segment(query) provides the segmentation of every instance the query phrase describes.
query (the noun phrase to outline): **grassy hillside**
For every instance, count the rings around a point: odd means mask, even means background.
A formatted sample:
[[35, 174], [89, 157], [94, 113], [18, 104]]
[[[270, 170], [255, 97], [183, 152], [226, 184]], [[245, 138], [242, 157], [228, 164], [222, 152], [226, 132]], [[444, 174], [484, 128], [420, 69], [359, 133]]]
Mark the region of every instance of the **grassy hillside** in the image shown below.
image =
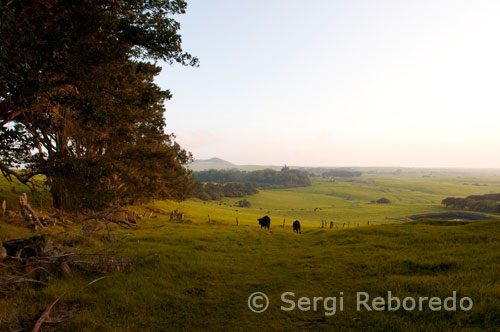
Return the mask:
[[41, 208], [45, 209], [52, 205], [51, 197], [47, 190], [43, 185], [43, 178], [40, 177], [36, 179], [37, 184], [36, 191], [31, 191], [31, 189], [13, 178], [12, 181], [8, 181], [2, 176], [0, 176], [0, 202], [5, 199], [7, 204], [7, 210], [17, 210], [19, 206], [18, 203], [18, 197], [23, 193], [27, 193], [30, 205], [37, 208]]
[[268, 165], [270, 166], [262, 165], [237, 165], [219, 158], [212, 158], [204, 160], [195, 160], [190, 164], [188, 166], [191, 170], [196, 171], [200, 171], [212, 169], [222, 170], [227, 169], [236, 169], [245, 171], [249, 171], [262, 170], [267, 168], [276, 170], [280, 170], [283, 166], [276, 166]]
[[[272, 225], [281, 225], [284, 218], [289, 226], [291, 221], [298, 219], [306, 226], [321, 226], [321, 219], [332, 220], [341, 224], [346, 223], [367, 225], [368, 221], [372, 224], [378, 224], [402, 221], [408, 215], [451, 211], [440, 204], [441, 200], [448, 196], [463, 196], [500, 191], [500, 177], [485, 176], [469, 177], [445, 176], [430, 178], [414, 175], [365, 175], [352, 182], [330, 182], [324, 179], [314, 178], [313, 186], [280, 190], [262, 190], [258, 194], [247, 197], [251, 204], [251, 208], [241, 208], [233, 206], [241, 198], [226, 198], [221, 201], [204, 202], [193, 199], [181, 203], [171, 202], [158, 202], [154, 205], [169, 211], [176, 208], [187, 213], [189, 219], [208, 221], [208, 214], [217, 221], [233, 225], [237, 216], [240, 223], [254, 225], [257, 218], [267, 214], [272, 218]], [[392, 204], [370, 204], [370, 201], [385, 197], [391, 200]], [[481, 186], [472, 185], [468, 183], [481, 183]]]
[[202, 160], [195, 160], [191, 163], [189, 164], [189, 168], [193, 170], [194, 171], [198, 171], [212, 169], [231, 169], [237, 167], [236, 165], [232, 163], [219, 158], [210, 158], [212, 159]]
[[[165, 216], [142, 222], [141, 229], [132, 232], [120, 230], [113, 231], [120, 241], [113, 245], [124, 256], [143, 257], [132, 272], [115, 273], [91, 286], [85, 285], [100, 276], [76, 271], [67, 279], [53, 279], [48, 287], [35, 291], [29, 286], [22, 287], [12, 295], [0, 299], [0, 315], [4, 324], [14, 317], [27, 327], [60, 293], [67, 292], [59, 306], [60, 310], [80, 309], [71, 319], [59, 326], [59, 331], [217, 331], [229, 329], [235, 331], [472, 331], [497, 331], [500, 327], [500, 287], [497, 279], [500, 272], [498, 261], [500, 221], [466, 223], [418, 222], [343, 230], [306, 229], [302, 234], [295, 234], [289, 229], [274, 228], [269, 233], [254, 226], [190, 225], [166, 222]], [[467, 296], [474, 300], [473, 310], [466, 312], [401, 311], [379, 312], [357, 311], [355, 301], [357, 291], [367, 292], [371, 297], [384, 296], [389, 290], [396, 296], [435, 296], [444, 298], [456, 291], [460, 297]], [[316, 312], [282, 311], [280, 296], [284, 291], [292, 291], [298, 296], [338, 296], [342, 291], [344, 295], [344, 311], [327, 318], [321, 306]], [[270, 300], [269, 310], [259, 315], [247, 308], [247, 297], [255, 291], [265, 292]], [[63, 239], [71, 234], [58, 234]]]
[[[413, 175], [371, 175], [358, 178], [364, 182], [330, 182], [317, 178], [312, 187], [264, 191], [249, 197], [252, 208], [238, 208], [231, 206], [237, 199], [206, 203], [195, 199], [184, 202], [157, 201], [150, 206], [167, 211], [178, 208], [188, 215], [183, 222], [169, 221], [168, 216], [159, 214], [141, 221], [136, 231], [112, 227], [113, 242], [104, 241], [107, 231], [102, 227], [90, 233], [88, 225], [76, 224], [46, 230], [63, 249], [91, 254], [105, 250], [135, 261], [133, 270], [104, 274], [108, 277], [88, 286], [88, 283], [104, 275], [74, 269], [69, 277], [50, 276], [49, 286], [35, 289], [31, 284], [19, 284], [17, 290], [0, 296], [0, 331], [24, 327], [29, 331], [43, 310], [59, 296], [65, 293], [52, 315], [54, 319], [64, 318], [57, 331], [334, 331], [498, 331], [500, 327], [500, 267], [498, 263], [500, 248], [500, 221], [435, 221], [403, 222], [395, 220], [410, 214], [446, 211], [438, 202], [446, 196], [462, 196], [499, 191], [500, 177], [454, 177], [424, 178]], [[372, 297], [385, 296], [389, 290], [397, 297], [448, 297], [456, 290], [458, 298], [469, 297], [474, 301], [471, 311], [377, 311], [356, 310], [356, 292], [366, 292]], [[344, 310], [327, 317], [321, 302], [316, 311], [282, 311], [282, 292], [295, 292], [296, 298], [338, 296], [343, 292]], [[260, 314], [250, 311], [247, 302], [249, 295], [257, 291], [266, 293], [270, 301], [268, 310]], [[0, 221], [0, 241], [31, 235], [27, 228]], [[351, 223], [350, 228], [320, 229], [320, 218]], [[255, 219], [267, 213], [273, 219], [270, 231], [260, 230]], [[303, 234], [293, 234], [290, 225], [294, 218], [301, 219]], [[385, 205], [368, 203], [381, 197], [388, 197], [394, 203]], [[7, 186], [3, 193], [12, 199], [16, 197]], [[284, 216], [287, 221], [287, 228], [278, 227]], [[5, 267], [0, 267], [0, 278], [4, 279]], [[207, 224], [208, 213], [214, 223]], [[235, 226], [236, 215], [241, 223]], [[359, 222], [363, 227], [352, 227]]]

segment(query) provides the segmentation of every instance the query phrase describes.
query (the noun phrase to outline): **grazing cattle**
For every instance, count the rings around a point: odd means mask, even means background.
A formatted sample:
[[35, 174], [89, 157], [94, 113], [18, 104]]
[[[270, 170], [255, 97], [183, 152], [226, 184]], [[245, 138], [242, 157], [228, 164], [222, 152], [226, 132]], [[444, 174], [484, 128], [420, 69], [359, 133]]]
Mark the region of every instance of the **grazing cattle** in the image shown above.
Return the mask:
[[293, 222], [293, 231], [299, 233], [301, 233], [300, 222], [297, 220]]
[[259, 223], [261, 227], [261, 229], [263, 228], [267, 228], [269, 231], [271, 220], [268, 216], [264, 216], [264, 217], [258, 219]]

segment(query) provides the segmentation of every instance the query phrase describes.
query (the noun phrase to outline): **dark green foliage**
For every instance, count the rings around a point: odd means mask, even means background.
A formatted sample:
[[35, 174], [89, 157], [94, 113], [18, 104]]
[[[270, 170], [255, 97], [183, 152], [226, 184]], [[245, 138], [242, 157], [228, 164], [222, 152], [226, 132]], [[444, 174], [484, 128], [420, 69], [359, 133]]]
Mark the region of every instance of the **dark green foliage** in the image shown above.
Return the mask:
[[258, 193], [257, 185], [253, 183], [237, 183], [233, 182], [225, 184], [215, 183], [208, 182], [210, 183], [197, 183], [195, 190], [195, 197], [205, 201], [210, 200], [218, 200], [224, 197], [241, 197]]
[[344, 169], [332, 169], [334, 170], [330, 170], [323, 172], [322, 172], [321, 176], [324, 177], [358, 177], [362, 175], [362, 172], [358, 171], [352, 171]]
[[194, 176], [197, 181], [208, 182], [226, 183], [233, 182], [243, 182], [246, 175], [247, 175], [247, 171], [233, 170], [222, 170], [210, 169], [210, 170], [194, 172]]
[[212, 199], [212, 197], [208, 192], [202, 191], [198, 191], [200, 192], [196, 192], [195, 195], [196, 197], [204, 201], [207, 201]]
[[[172, 97], [169, 91], [161, 90], [153, 81], [162, 69], [149, 61], [158, 59], [189, 65], [197, 65], [197, 59], [182, 51], [179, 24], [169, 16], [185, 13], [185, 1], [100, 0], [62, 1], [0, 1], [0, 169], [6, 177], [15, 177], [27, 185], [36, 174], [45, 175], [52, 194], [55, 207], [74, 210], [82, 208], [100, 209], [111, 204], [131, 203], [158, 198], [180, 199], [187, 196], [191, 189], [191, 174], [183, 167], [192, 157], [180, 148], [171, 135], [165, 135], [164, 102]], [[27, 171], [17, 171], [22, 165]]]
[[472, 195], [465, 198], [461, 198], [451, 197], [445, 198], [441, 203], [447, 207], [451, 207], [456, 209], [460, 209], [473, 211], [495, 213], [500, 213], [500, 194], [486, 194], [484, 195]]
[[266, 189], [273, 188], [286, 188], [307, 186], [311, 185], [311, 182], [307, 172], [306, 172], [285, 167], [280, 171], [276, 171], [271, 169], [259, 170], [250, 172], [235, 170], [212, 170], [196, 172], [194, 174], [196, 180], [203, 182], [216, 182], [220, 183], [237, 182], [242, 182], [246, 183], [251, 182], [258, 184], [260, 188]]
[[485, 200], [500, 201], [500, 194], [498, 193], [490, 193], [492, 194], [476, 195], [472, 195], [466, 197], [473, 200]]
[[315, 167], [301, 167], [297, 169], [308, 172], [311, 177], [319, 176], [324, 177], [357, 177], [363, 174], [361, 171], [356, 171], [351, 168], [346, 167], [340, 168]]
[[385, 198], [381, 198], [377, 200], [376, 203], [381, 204], [389, 204], [392, 202], [389, 199]]
[[251, 204], [248, 200], [244, 199], [239, 201], [238, 200], [237, 205], [240, 207], [250, 207], [251, 205]]

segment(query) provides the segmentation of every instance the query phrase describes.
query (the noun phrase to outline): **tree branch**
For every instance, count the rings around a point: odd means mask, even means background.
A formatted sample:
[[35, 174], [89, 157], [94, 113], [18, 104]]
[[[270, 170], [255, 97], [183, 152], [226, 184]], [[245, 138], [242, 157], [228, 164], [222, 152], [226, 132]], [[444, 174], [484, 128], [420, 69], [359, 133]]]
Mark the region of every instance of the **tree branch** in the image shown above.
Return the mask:
[[31, 178], [35, 176], [36, 175], [43, 174], [43, 173], [39, 171], [35, 171], [27, 173], [24, 176], [6, 166], [4, 163], [0, 162], [0, 169], [3, 175], [10, 181], [11, 181], [11, 177], [13, 176], [22, 183], [26, 185], [30, 182]]

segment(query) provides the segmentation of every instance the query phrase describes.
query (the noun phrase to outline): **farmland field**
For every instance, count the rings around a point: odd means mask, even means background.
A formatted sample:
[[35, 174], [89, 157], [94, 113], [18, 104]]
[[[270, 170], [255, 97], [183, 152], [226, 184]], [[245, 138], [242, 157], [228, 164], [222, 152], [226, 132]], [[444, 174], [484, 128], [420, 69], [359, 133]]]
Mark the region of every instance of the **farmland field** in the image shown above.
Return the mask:
[[[133, 269], [106, 274], [107, 278], [88, 284], [104, 275], [76, 269], [65, 279], [52, 274], [48, 287], [34, 288], [30, 285], [20, 285], [16, 291], [0, 296], [0, 331], [30, 328], [47, 306], [64, 293], [52, 316], [65, 318], [56, 331], [402, 331], [498, 331], [500, 327], [500, 221], [407, 221], [405, 215], [452, 211], [441, 206], [439, 201], [448, 196], [466, 196], [500, 191], [500, 177], [446, 174], [433, 177], [403, 175], [365, 175], [350, 182], [315, 179], [310, 187], [281, 190], [266, 190], [248, 197], [251, 208], [234, 207], [237, 198], [206, 202], [194, 199], [183, 202], [157, 201], [148, 205], [157, 211], [178, 209], [186, 214], [185, 221], [170, 221], [169, 216], [157, 213], [140, 221], [137, 229], [133, 230], [112, 226], [113, 242], [101, 241], [107, 230], [102, 228], [90, 234], [79, 222], [66, 227], [57, 226], [41, 231], [50, 235], [66, 250], [76, 250], [71, 246], [77, 243], [79, 252], [89, 253], [110, 250], [120, 256], [137, 260]], [[367, 292], [371, 297], [384, 296], [389, 292], [398, 297], [449, 297], [455, 291], [458, 298], [469, 297], [473, 300], [472, 310], [454, 312], [425, 310], [371, 311], [356, 309], [356, 292]], [[328, 317], [321, 304], [316, 311], [280, 310], [282, 292], [295, 292], [295, 301], [302, 297], [344, 297], [344, 309]], [[20, 223], [0, 221], [0, 241], [29, 236], [31, 232]], [[247, 298], [254, 292], [266, 293], [270, 303], [267, 312], [255, 313], [248, 308]], [[24, 188], [3, 183], [2, 193], [11, 203]], [[271, 231], [260, 230], [255, 219], [267, 214], [272, 218]], [[335, 230], [321, 229], [321, 219], [334, 220], [337, 226]], [[302, 235], [291, 232], [291, 221], [297, 219], [302, 223]], [[382, 197], [389, 198], [390, 204], [369, 203]], [[142, 213], [148, 206], [132, 207]], [[287, 227], [281, 228], [283, 217]]]
[[[226, 198], [221, 201], [204, 202], [197, 200], [190, 200], [181, 203], [167, 202], [158, 202], [154, 205], [170, 210], [176, 208], [187, 213], [196, 222], [208, 220], [208, 214], [214, 219], [223, 223], [234, 224], [237, 216], [240, 223], [255, 224], [256, 218], [267, 214], [271, 216], [273, 225], [281, 225], [284, 218], [290, 226], [290, 221], [298, 219], [306, 226], [321, 227], [321, 219], [332, 220], [338, 224], [349, 223], [355, 225], [380, 224], [404, 221], [406, 216], [426, 213], [451, 211], [440, 204], [445, 197], [451, 196], [464, 197], [470, 195], [500, 192], [500, 176], [487, 176], [453, 175], [447, 174], [433, 177], [424, 177], [420, 175], [367, 175], [349, 180], [330, 182], [324, 179], [313, 178], [313, 186], [280, 190], [265, 190], [246, 198], [251, 204], [251, 208], [241, 208], [233, 206], [240, 198]], [[383, 197], [389, 199], [392, 204], [373, 204], [369, 203]]]

